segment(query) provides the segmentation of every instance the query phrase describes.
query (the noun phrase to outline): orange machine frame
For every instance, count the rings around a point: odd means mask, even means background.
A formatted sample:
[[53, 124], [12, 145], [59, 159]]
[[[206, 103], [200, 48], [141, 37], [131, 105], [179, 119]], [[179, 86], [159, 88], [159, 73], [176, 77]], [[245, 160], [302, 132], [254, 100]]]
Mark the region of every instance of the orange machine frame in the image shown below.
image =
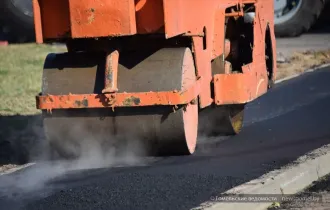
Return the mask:
[[[84, 0], [33, 0], [36, 39], [38, 43], [48, 42], [56, 40], [133, 36], [139, 34], [163, 34], [165, 39], [181, 36], [191, 36], [192, 46], [197, 72], [196, 83], [190, 89], [180, 92], [174, 90], [170, 92], [122, 93], [117, 93], [116, 86], [116, 76], [110, 81], [104, 81], [109, 90], [105, 87], [104, 94], [66, 95], [58, 96], [43, 95], [37, 96], [37, 108], [49, 110], [63, 108], [84, 108], [134, 106], [171, 105], [178, 105], [193, 102], [198, 96], [201, 109], [214, 103], [218, 105], [246, 103], [264, 94], [269, 87], [268, 82], [269, 78], [266, 66], [265, 43], [266, 29], [269, 28], [272, 48], [272, 70], [271, 80], [275, 80], [276, 70], [276, 48], [273, 18], [273, 0], [142, 0], [112, 0], [106, 1]], [[242, 66], [242, 73], [236, 74], [212, 74], [211, 64], [212, 60], [223, 54], [227, 54], [231, 43], [224, 44], [225, 34], [225, 17], [237, 17], [245, 15], [242, 9], [244, 4], [255, 4], [255, 14], [253, 32], [254, 41], [252, 55], [253, 61]], [[116, 75], [118, 66], [118, 52], [107, 55], [115, 64], [107, 71]], [[228, 12], [226, 8], [236, 6], [237, 10]], [[213, 82], [214, 96], [211, 95], [211, 84]]]

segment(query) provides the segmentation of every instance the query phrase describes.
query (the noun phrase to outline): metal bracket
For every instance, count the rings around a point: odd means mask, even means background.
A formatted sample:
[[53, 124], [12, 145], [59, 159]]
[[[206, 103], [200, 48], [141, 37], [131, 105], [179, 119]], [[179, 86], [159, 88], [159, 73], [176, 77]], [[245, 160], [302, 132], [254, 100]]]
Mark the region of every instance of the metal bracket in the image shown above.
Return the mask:
[[118, 92], [117, 82], [118, 74], [119, 53], [117, 50], [116, 50], [113, 51], [107, 54], [106, 58], [105, 71], [105, 79], [104, 77], [105, 86], [103, 90], [102, 89], [102, 93], [113, 93]]

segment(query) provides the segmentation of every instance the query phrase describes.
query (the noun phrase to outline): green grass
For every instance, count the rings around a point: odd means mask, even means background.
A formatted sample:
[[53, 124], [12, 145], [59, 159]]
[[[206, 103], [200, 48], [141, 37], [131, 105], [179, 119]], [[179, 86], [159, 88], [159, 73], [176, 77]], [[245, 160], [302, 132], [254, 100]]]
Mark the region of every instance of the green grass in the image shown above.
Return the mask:
[[28, 44], [21, 44], [19, 45], [12, 45], [1, 47], [0, 48], [0, 115], [15, 115], [17, 114], [24, 115], [40, 113], [36, 108], [35, 103], [35, 96], [41, 91], [41, 79], [44, 61], [48, 53], [57, 52], [61, 52], [66, 50], [64, 46]]

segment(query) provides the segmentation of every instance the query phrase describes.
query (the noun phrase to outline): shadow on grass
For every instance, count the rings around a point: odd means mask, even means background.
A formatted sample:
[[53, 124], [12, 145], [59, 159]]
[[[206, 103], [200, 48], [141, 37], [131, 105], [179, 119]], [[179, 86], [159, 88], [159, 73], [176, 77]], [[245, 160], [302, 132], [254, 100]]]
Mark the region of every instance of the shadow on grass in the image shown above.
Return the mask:
[[37, 157], [40, 152], [41, 146], [43, 142], [44, 138], [41, 121], [41, 115], [30, 115], [26, 116], [22, 115], [17, 115], [13, 116], [0, 116], [0, 165], [9, 164], [23, 164], [28, 162]]

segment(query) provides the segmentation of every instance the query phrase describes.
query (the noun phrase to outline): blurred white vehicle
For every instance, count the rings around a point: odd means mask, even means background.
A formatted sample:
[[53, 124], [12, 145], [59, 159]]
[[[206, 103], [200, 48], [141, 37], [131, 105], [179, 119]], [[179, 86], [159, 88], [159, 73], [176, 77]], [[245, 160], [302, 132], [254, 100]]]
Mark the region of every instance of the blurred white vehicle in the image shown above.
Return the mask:
[[[275, 35], [278, 37], [291, 37], [298, 36], [307, 31], [315, 24], [324, 8], [328, 0], [274, 0], [274, 11]], [[255, 15], [252, 12], [248, 14], [251, 18]]]

